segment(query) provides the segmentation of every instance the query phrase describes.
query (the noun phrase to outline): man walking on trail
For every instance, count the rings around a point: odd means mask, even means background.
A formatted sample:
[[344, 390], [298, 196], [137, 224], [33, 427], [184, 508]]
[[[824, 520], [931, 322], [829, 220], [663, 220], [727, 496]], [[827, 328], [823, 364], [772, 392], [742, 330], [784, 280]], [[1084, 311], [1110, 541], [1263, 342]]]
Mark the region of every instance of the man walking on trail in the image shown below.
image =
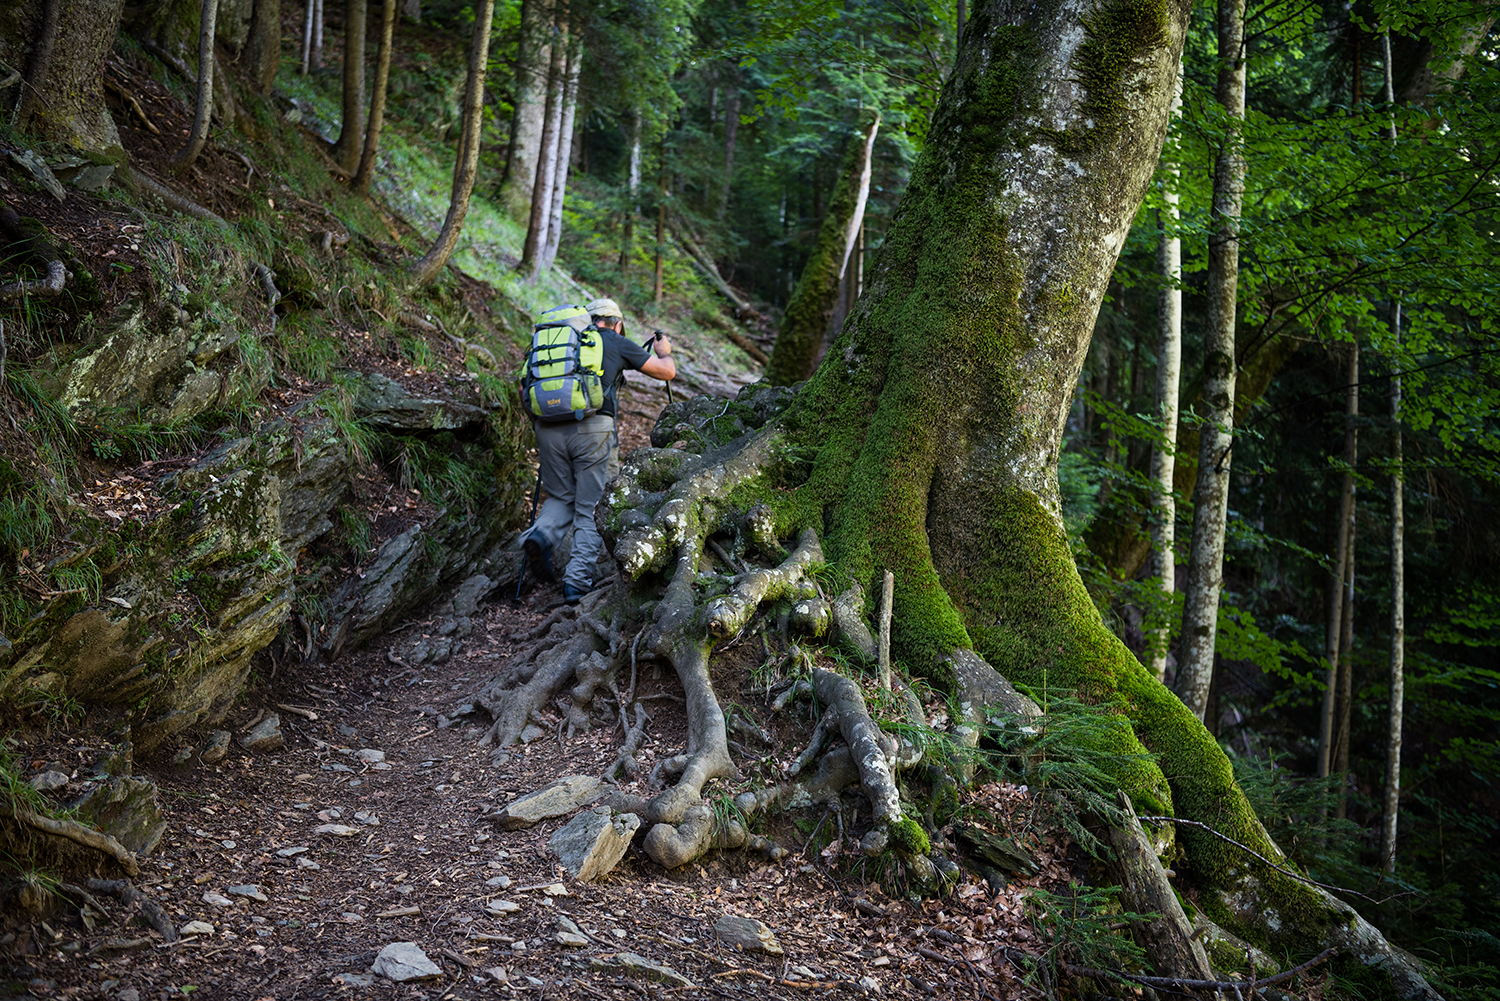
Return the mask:
[[593, 588], [593, 572], [603, 545], [593, 514], [608, 480], [618, 469], [618, 440], [615, 425], [617, 411], [616, 390], [627, 368], [664, 381], [674, 379], [676, 371], [669, 340], [659, 335], [649, 348], [625, 338], [622, 310], [613, 299], [594, 300], [586, 308], [603, 339], [603, 403], [598, 412], [581, 421], [533, 422], [538, 446], [540, 481], [548, 496], [523, 544], [528, 568], [538, 580], [556, 581], [551, 552], [571, 524], [573, 531], [571, 554], [562, 580], [565, 601], [572, 604]]

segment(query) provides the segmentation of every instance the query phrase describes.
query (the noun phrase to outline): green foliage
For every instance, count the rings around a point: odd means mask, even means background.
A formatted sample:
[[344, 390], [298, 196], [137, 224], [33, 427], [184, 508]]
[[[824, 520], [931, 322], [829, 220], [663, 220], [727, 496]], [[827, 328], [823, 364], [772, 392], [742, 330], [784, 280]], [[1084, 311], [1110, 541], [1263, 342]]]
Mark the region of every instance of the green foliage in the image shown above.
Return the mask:
[[1059, 893], [1036, 887], [1025, 895], [1028, 916], [1043, 946], [1038, 957], [1025, 957], [1030, 962], [1045, 965], [1052, 979], [1057, 979], [1065, 963], [1102, 970], [1139, 971], [1145, 967], [1145, 952], [1116, 926], [1125, 921], [1151, 922], [1159, 917], [1122, 911], [1117, 901], [1120, 887], [1092, 887], [1071, 883]]

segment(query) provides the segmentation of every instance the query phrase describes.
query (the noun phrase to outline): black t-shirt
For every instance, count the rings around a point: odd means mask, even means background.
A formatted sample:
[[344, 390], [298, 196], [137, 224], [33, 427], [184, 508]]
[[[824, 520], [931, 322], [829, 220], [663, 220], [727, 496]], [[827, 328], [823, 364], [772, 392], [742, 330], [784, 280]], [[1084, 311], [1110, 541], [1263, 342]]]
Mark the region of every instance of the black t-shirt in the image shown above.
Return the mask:
[[638, 370], [654, 354], [650, 349], [602, 326], [599, 331], [603, 336], [604, 357], [603, 364], [604, 401], [599, 413], [613, 418], [617, 413], [616, 388], [626, 369]]

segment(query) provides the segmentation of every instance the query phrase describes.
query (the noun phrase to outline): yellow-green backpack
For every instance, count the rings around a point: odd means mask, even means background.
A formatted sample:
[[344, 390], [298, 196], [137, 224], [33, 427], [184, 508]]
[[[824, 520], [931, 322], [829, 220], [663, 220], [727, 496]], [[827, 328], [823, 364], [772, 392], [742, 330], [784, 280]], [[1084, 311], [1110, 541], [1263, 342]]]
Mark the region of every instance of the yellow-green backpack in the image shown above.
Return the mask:
[[544, 422], [580, 421], [596, 413], [603, 404], [603, 337], [584, 308], [565, 304], [542, 313], [535, 325], [522, 385], [523, 397], [531, 413]]

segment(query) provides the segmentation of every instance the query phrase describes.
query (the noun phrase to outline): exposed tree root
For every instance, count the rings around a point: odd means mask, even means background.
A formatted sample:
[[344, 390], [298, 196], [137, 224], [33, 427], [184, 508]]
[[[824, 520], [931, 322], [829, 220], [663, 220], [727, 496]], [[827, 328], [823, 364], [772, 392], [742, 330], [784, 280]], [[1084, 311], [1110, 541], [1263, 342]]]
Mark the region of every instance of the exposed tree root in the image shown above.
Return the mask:
[[0, 804], [0, 816], [9, 817], [24, 826], [45, 834], [66, 839], [110, 857], [130, 876], [138, 876], [140, 871], [134, 854], [112, 837], [84, 826], [74, 821], [42, 816], [19, 804]]
[[170, 918], [158, 903], [138, 890], [129, 879], [115, 880], [89, 879], [87, 884], [90, 890], [109, 893], [116, 896], [127, 906], [137, 906], [146, 922], [169, 942], [178, 940], [178, 933]]

